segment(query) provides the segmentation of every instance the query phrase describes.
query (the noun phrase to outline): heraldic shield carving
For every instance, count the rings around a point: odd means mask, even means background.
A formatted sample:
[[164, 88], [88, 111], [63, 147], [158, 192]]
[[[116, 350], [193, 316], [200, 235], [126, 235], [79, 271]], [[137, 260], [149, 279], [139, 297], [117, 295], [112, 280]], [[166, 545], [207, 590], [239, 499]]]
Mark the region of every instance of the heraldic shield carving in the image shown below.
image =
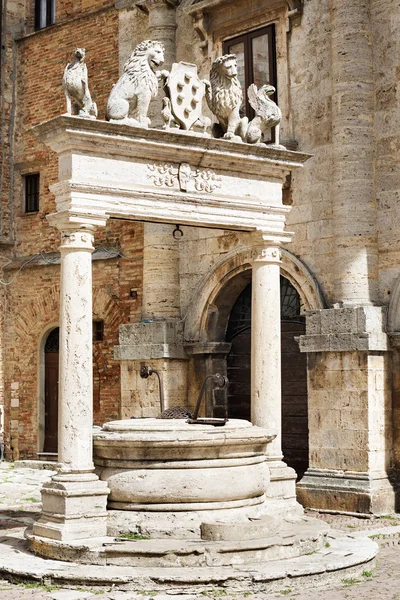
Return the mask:
[[202, 119], [202, 103], [205, 93], [205, 84], [199, 79], [196, 65], [183, 62], [173, 64], [166, 84], [166, 88], [169, 96], [171, 107], [171, 111], [175, 121], [185, 130], [190, 130], [197, 121]]

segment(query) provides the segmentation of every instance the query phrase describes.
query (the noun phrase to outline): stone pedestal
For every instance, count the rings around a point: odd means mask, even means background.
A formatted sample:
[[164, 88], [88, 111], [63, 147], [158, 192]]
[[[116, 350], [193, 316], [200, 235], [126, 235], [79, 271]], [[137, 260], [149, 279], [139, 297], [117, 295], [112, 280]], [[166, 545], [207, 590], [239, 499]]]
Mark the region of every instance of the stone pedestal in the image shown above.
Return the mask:
[[267, 460], [270, 471], [271, 483], [267, 491], [267, 497], [273, 510], [283, 511], [288, 510], [302, 512], [296, 501], [296, 491], [295, 487], [296, 475], [295, 471], [284, 463], [281, 444], [281, 368], [280, 295], [280, 243], [276, 238], [258, 233], [253, 234], [254, 258], [252, 265], [252, 313], [251, 344], [251, 419], [253, 424], [277, 433], [277, 437], [267, 447]]
[[365, 513], [386, 514], [394, 512], [394, 492], [387, 475], [392, 463], [392, 399], [390, 373], [390, 360], [388, 336], [385, 332], [386, 313], [384, 308], [369, 306], [315, 311], [307, 316], [306, 335], [299, 338], [301, 351], [308, 353], [308, 374], [310, 467], [298, 486], [298, 497], [304, 506], [323, 509]]
[[61, 256], [60, 341], [58, 455], [60, 466], [59, 472], [42, 490], [43, 511], [39, 520], [33, 527], [33, 534], [59, 540], [69, 540], [106, 535], [106, 505], [108, 490], [107, 485], [95, 476], [92, 455], [92, 429], [93, 425], [92, 404], [92, 274], [91, 255], [93, 251], [93, 226], [86, 224], [79, 225], [57, 216], [50, 221], [62, 231]]

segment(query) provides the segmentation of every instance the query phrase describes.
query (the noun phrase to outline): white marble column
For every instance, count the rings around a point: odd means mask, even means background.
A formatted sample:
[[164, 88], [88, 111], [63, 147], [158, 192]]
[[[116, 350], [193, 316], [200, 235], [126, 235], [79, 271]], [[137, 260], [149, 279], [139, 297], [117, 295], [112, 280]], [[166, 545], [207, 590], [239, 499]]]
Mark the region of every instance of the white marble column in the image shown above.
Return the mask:
[[92, 349], [92, 268], [91, 255], [94, 250], [93, 241], [93, 234], [91, 230], [76, 231], [67, 229], [61, 232], [60, 320], [59, 402], [58, 453], [58, 460], [61, 465], [60, 473], [91, 473], [94, 468], [92, 457], [92, 428], [93, 424], [92, 407], [93, 388]]
[[60, 342], [58, 455], [60, 466], [58, 473], [42, 489], [43, 510], [39, 521], [34, 524], [33, 535], [58, 540], [72, 540], [106, 535], [106, 506], [108, 491], [106, 483], [99, 480], [95, 474], [92, 456], [93, 399], [92, 384], [92, 272], [93, 233], [94, 225], [70, 223], [56, 216], [51, 222], [61, 230], [62, 241], [60, 247], [61, 259], [60, 306]]
[[281, 344], [280, 321], [280, 250], [277, 244], [256, 250], [256, 257], [253, 262], [252, 269], [252, 317], [251, 340], [251, 419], [253, 424], [267, 429], [278, 435], [268, 446], [268, 454], [276, 460], [282, 460], [281, 439]]
[[280, 247], [281, 239], [258, 232], [253, 235], [254, 258], [252, 264], [252, 316], [251, 339], [251, 420], [253, 424], [267, 429], [276, 435], [275, 440], [268, 445], [267, 456], [271, 479], [267, 492], [267, 502], [270, 506], [271, 512], [290, 513], [303, 512], [296, 500], [296, 491], [295, 487], [296, 475], [295, 471], [283, 462], [281, 438], [282, 419], [281, 380], [281, 325], [280, 292]]

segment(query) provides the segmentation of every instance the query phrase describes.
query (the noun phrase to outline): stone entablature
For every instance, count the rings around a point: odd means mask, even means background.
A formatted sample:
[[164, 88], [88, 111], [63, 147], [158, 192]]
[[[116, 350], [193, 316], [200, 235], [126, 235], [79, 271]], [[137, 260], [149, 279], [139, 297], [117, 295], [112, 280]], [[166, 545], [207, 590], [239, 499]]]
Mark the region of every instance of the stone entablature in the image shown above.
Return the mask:
[[[50, 188], [56, 196], [57, 211], [73, 216], [75, 222], [88, 220], [90, 214], [96, 218], [116, 218], [236, 229], [245, 231], [260, 230], [282, 241], [289, 241], [290, 237], [284, 230], [285, 218], [290, 208], [282, 205], [282, 184], [287, 173], [292, 169], [302, 166], [310, 155], [266, 146], [257, 146], [169, 131], [146, 129], [61, 115], [38, 126], [33, 131], [38, 138], [59, 154], [59, 182]], [[161, 176], [169, 171], [171, 175], [163, 180]]]

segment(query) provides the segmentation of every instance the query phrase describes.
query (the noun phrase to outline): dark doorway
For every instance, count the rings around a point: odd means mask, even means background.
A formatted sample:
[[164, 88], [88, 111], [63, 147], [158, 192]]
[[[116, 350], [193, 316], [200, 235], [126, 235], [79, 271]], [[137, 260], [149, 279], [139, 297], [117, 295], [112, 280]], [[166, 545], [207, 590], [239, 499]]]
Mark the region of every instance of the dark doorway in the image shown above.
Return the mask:
[[59, 327], [51, 331], [47, 338], [45, 345], [45, 407], [44, 440], [43, 453], [58, 453], [58, 390], [59, 368]]
[[[300, 480], [308, 466], [308, 423], [306, 355], [301, 353], [294, 338], [305, 333], [305, 320], [300, 313], [300, 297], [297, 291], [285, 277], [281, 276], [281, 320], [282, 400], [282, 446], [285, 462], [296, 471]], [[238, 297], [232, 309], [227, 328], [226, 340], [233, 345], [227, 359], [227, 374], [230, 382], [228, 390], [228, 417], [235, 418], [250, 419], [251, 408], [250, 402], [251, 330], [251, 284], [248, 284]]]

